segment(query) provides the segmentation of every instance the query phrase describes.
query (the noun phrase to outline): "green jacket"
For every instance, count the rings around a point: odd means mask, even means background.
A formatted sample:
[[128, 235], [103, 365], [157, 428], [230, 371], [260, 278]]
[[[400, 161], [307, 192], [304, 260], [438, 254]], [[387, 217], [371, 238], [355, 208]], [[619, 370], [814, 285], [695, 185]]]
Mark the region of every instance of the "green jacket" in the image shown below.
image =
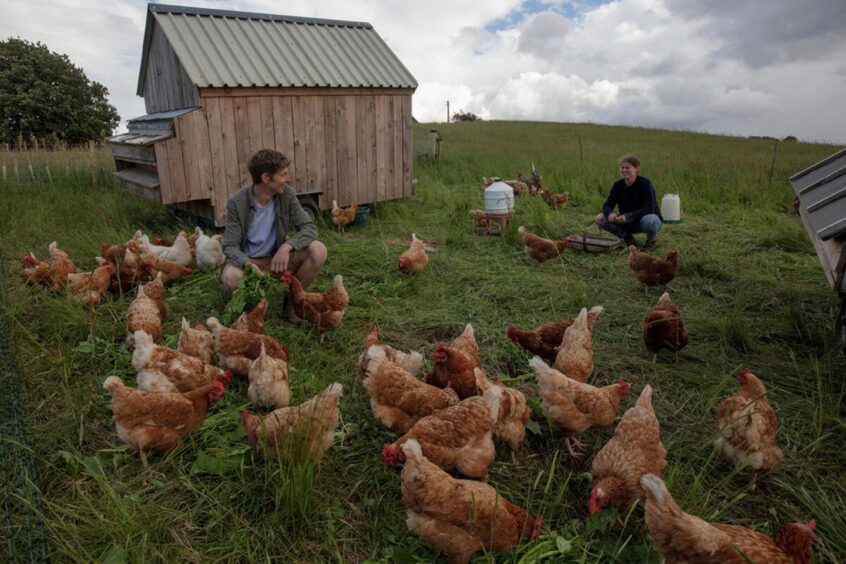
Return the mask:
[[[289, 184], [282, 193], [274, 196], [276, 217], [276, 242], [274, 253], [286, 241], [295, 250], [301, 250], [317, 239], [317, 227], [301, 206], [296, 196], [296, 192]], [[228, 263], [242, 269], [249, 258], [243, 251], [253, 213], [250, 204], [252, 200], [251, 194], [253, 186], [249, 185], [236, 192], [228, 199], [222, 248]], [[295, 236], [285, 241], [285, 237], [292, 226], [298, 231]]]

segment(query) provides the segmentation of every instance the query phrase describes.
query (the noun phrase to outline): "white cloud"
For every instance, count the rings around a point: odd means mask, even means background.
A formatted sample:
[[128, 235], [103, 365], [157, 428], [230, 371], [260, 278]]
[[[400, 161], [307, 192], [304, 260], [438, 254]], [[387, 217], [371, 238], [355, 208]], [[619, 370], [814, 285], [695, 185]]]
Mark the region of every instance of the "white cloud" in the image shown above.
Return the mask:
[[614, 104], [619, 92], [619, 86], [606, 80], [598, 80], [589, 84], [577, 75], [563, 76], [552, 73], [527, 72], [514, 79], [510, 79], [494, 96], [490, 104], [490, 113], [501, 119], [508, 119], [554, 121], [592, 121], [601, 110]]
[[[424, 121], [445, 121], [447, 99], [451, 111], [468, 110], [487, 119], [518, 119], [576, 121], [679, 128], [746, 135], [797, 136], [804, 139], [846, 142], [846, 120], [839, 111], [846, 96], [846, 67], [841, 56], [846, 50], [846, 10], [841, 10], [842, 0], [822, 0], [813, 8], [787, 0], [716, 0], [712, 4], [689, 0], [618, 0], [597, 6], [589, 0], [542, 0], [524, 4], [517, 0], [482, 0], [415, 2], [408, 0], [291, 0], [282, 6], [275, 0], [212, 1], [182, 0], [178, 3], [213, 8], [370, 22], [421, 84], [413, 99], [415, 117]], [[45, 43], [52, 50], [65, 53], [93, 79], [105, 84], [123, 120], [144, 114], [143, 100], [135, 96], [147, 6], [138, 0], [46, 0], [37, 4], [6, 2], [0, 5], [0, 38], [14, 36]]]

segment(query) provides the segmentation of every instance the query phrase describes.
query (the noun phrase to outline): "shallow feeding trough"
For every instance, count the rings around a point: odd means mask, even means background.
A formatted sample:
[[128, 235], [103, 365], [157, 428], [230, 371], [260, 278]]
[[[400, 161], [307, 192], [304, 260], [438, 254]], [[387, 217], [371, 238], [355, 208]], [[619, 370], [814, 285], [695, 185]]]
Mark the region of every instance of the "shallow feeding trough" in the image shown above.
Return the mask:
[[599, 235], [589, 235], [585, 233], [581, 235], [571, 235], [566, 238], [570, 241], [568, 248], [597, 254], [607, 252], [619, 247], [621, 240], [617, 238], [606, 237]]

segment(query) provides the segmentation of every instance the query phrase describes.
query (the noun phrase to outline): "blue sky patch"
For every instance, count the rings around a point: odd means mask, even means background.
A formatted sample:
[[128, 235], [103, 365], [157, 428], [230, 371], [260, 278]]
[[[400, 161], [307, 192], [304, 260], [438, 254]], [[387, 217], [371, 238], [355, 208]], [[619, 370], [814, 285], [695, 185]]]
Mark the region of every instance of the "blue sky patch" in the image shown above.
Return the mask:
[[508, 14], [487, 24], [485, 30], [491, 32], [495, 32], [517, 26], [527, 16], [538, 12], [549, 11], [555, 12], [563, 15], [570, 20], [578, 20], [584, 12], [600, 5], [609, 3], [614, 0], [567, 0], [561, 1], [539, 0], [525, 0], [518, 9], [513, 10]]

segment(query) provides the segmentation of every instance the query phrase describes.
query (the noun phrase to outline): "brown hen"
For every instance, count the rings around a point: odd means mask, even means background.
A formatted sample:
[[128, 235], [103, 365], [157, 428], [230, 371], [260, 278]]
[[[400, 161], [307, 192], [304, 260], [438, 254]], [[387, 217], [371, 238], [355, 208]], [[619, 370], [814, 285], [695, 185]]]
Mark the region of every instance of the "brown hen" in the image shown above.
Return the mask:
[[28, 285], [34, 285], [39, 284], [47, 286], [52, 286], [50, 270], [48, 263], [38, 260], [31, 251], [22, 259], [22, 264], [21, 279]]
[[261, 349], [261, 354], [251, 363], [248, 376], [249, 384], [247, 396], [255, 407], [266, 407], [275, 409], [288, 406], [290, 401], [290, 393], [288, 369], [287, 362], [267, 355], [262, 342]]
[[77, 269], [75, 265], [66, 252], [59, 249], [56, 240], [49, 245], [50, 258], [48, 262], [50, 270], [50, 275], [51, 285], [53, 289], [58, 291], [66, 285], [68, 275], [75, 273]]
[[261, 354], [263, 345], [267, 354], [275, 358], [288, 362], [288, 350], [286, 346], [270, 336], [260, 334], [247, 331], [238, 331], [225, 327], [214, 317], [209, 317], [206, 323], [213, 333], [215, 348], [221, 365], [231, 369], [234, 374], [247, 377], [252, 362]]
[[168, 310], [167, 306], [164, 302], [164, 288], [160, 275], [154, 280], [139, 286], [137, 296], [129, 306], [125, 316], [128, 335], [126, 340], [128, 345], [132, 345], [132, 337], [136, 331], [141, 330], [149, 334], [154, 342], [160, 342], [163, 336], [163, 322]]
[[457, 480], [426, 459], [417, 440], [411, 438], [402, 447], [406, 460], [402, 473], [402, 489], [403, 499], [408, 509], [406, 522], [410, 530], [421, 536], [430, 547], [447, 555], [451, 564], [466, 564], [477, 550], [499, 552], [510, 550], [523, 538], [537, 538], [543, 521], [542, 517], [535, 518], [520, 507], [507, 500], [490, 485], [474, 480]]
[[86, 306], [91, 308], [100, 301], [102, 293], [108, 290], [111, 284], [112, 276], [115, 271], [114, 266], [105, 261], [100, 257], [96, 257], [104, 262], [103, 264], [91, 272], [75, 273], [69, 274], [67, 278], [67, 288], [69, 292]]
[[412, 241], [408, 250], [402, 253], [399, 258], [399, 269], [403, 272], [409, 274], [417, 273], [423, 270], [428, 263], [429, 259], [426, 251], [424, 242], [416, 238], [416, 234], [412, 232]]
[[185, 318], [181, 319], [181, 329], [177, 345], [177, 351], [184, 353], [199, 359], [206, 364], [214, 364], [214, 358], [213, 335], [207, 328], [200, 323], [198, 323], [192, 328]]
[[649, 287], [667, 284], [675, 278], [676, 274], [679, 250], [671, 250], [663, 257], [654, 257], [638, 250], [633, 244], [628, 247], [629, 253], [629, 265], [638, 280]]
[[776, 445], [776, 435], [778, 428], [777, 416], [767, 400], [765, 387], [762, 381], [748, 370], [744, 370], [737, 378], [741, 388], [738, 392], [723, 401], [718, 410], [717, 421], [719, 434], [715, 441], [716, 448], [734, 464], [742, 463], [755, 470], [770, 470], [780, 465], [783, 460], [783, 453]]
[[422, 382], [388, 359], [384, 347], [380, 345], [371, 345], [366, 354], [369, 359], [365, 368], [365, 376], [363, 384], [370, 397], [371, 408], [376, 419], [390, 430], [399, 434], [404, 434], [421, 418], [459, 402], [458, 396], [452, 388], [442, 389]]
[[[422, 354], [416, 351], [405, 352], [394, 348], [388, 345], [381, 344], [381, 347], [384, 351], [388, 359], [396, 364], [413, 376], [416, 376], [422, 366], [423, 360]], [[365, 369], [369, 360], [367, 352], [371, 345], [380, 345], [379, 328], [375, 322], [372, 326], [371, 331], [364, 340], [364, 349], [358, 360], [357, 369], [360, 376], [364, 377], [365, 373]]]
[[542, 263], [552, 258], [559, 256], [561, 252], [569, 246], [569, 240], [553, 241], [539, 236], [528, 231], [524, 226], [519, 226], [518, 231], [521, 235], [524, 248], [527, 254], [539, 263]]
[[554, 364], [555, 369], [572, 379], [583, 383], [587, 382], [593, 370], [594, 364], [593, 360], [592, 337], [586, 308], [583, 308], [572, 325], [566, 328], [557, 353]]
[[660, 426], [652, 405], [652, 388], [648, 384], [643, 390], [635, 405], [626, 411], [615, 429], [614, 434], [594, 458], [592, 465], [593, 486], [588, 503], [590, 514], [600, 511], [610, 503], [617, 503], [623, 512], [636, 501], [643, 498], [644, 493], [639, 478], [648, 473], [659, 475], [667, 465], [667, 451], [660, 439]]
[[573, 457], [579, 457], [573, 447], [584, 446], [575, 438], [590, 427], [612, 425], [622, 399], [627, 393], [630, 384], [621, 379], [615, 384], [598, 388], [570, 378], [546, 364], [540, 357], [534, 356], [529, 363], [536, 372], [539, 392], [541, 396], [543, 412], [553, 424], [564, 432], [567, 449]]
[[[531, 330], [520, 330], [513, 326], [509, 326], [506, 331], [507, 337], [519, 346], [528, 351], [543, 358], [550, 363], [554, 363], [566, 329], [576, 321], [575, 317], [551, 322], [538, 326]], [[588, 329], [592, 332], [598, 315], [604, 311], [604, 307], [598, 305], [590, 309], [587, 314]]]
[[497, 420], [493, 434], [495, 439], [505, 442], [512, 452], [512, 461], [516, 462], [516, 452], [525, 437], [525, 427], [531, 416], [531, 410], [528, 408], [525, 395], [518, 390], [504, 385], [496, 378], [492, 383], [488, 380], [483, 372], [478, 368], [474, 370], [476, 378], [478, 391], [483, 394], [490, 389], [498, 388], [501, 393]]
[[775, 542], [769, 537], [741, 526], [708, 522], [682, 511], [670, 494], [661, 478], [653, 474], [647, 474], [640, 479], [645, 492], [645, 518], [653, 543], [657, 550], [668, 564], [696, 563], [701, 564], [745, 564], [751, 562], [763, 564], [806, 564], [811, 562], [811, 548], [814, 538], [815, 521], [787, 524], [777, 533]]
[[474, 397], [468, 398], [453, 406], [447, 407], [417, 421], [412, 428], [395, 442], [384, 446], [383, 459], [388, 463], [394, 465], [402, 463], [405, 459], [401, 449], [402, 445], [410, 439], [417, 439], [426, 458], [447, 472], [455, 468], [466, 477], [485, 478], [496, 453], [492, 437], [492, 433], [497, 421], [502, 391], [497, 388], [492, 388], [482, 397]]
[[324, 334], [326, 330], [339, 324], [342, 320], [349, 302], [349, 296], [343, 284], [343, 277], [339, 274], [335, 276], [331, 287], [323, 292], [308, 292], [304, 290], [302, 284], [289, 270], [282, 275], [282, 281], [289, 285], [289, 295], [295, 313], [299, 316], [312, 322], [318, 330], [321, 344], [323, 342]]
[[289, 438], [294, 439], [286, 446], [290, 449], [284, 452], [296, 460], [305, 460], [318, 461], [334, 441], [334, 432], [340, 421], [340, 408], [339, 403], [343, 388], [340, 383], [333, 383], [313, 398], [297, 406], [280, 408], [264, 416], [251, 415], [246, 410], [242, 412], [243, 425], [249, 442], [254, 448], [259, 448], [263, 445], [271, 448]]
[[138, 387], [143, 390], [153, 392], [185, 392], [205, 386], [215, 380], [220, 380], [227, 384], [231, 378], [231, 372], [205, 363], [197, 358], [166, 347], [156, 345], [149, 334], [142, 330], [134, 332], [133, 338], [135, 346], [132, 357], [133, 366], [138, 372]]
[[230, 328], [241, 331], [248, 331], [260, 334], [266, 334], [265, 327], [265, 315], [267, 307], [267, 300], [261, 299], [254, 307], [243, 313], [230, 324]]
[[678, 309], [671, 299], [666, 291], [660, 298], [658, 302], [643, 320], [643, 339], [647, 350], [653, 354], [653, 361], [657, 360], [658, 353], [665, 348], [676, 352], [676, 360], [678, 360], [678, 352], [688, 344], [688, 335]]
[[205, 420], [210, 403], [218, 400], [224, 393], [224, 384], [218, 379], [204, 386], [185, 393], [152, 393], [127, 387], [119, 377], [111, 376], [104, 381], [104, 388], [110, 391], [112, 398], [111, 406], [118, 435], [122, 441], [140, 451], [143, 464], [147, 467], [146, 450], [166, 451], [178, 446], [182, 437], [196, 430]]
[[331, 214], [333, 223], [337, 225], [342, 233], [344, 230], [346, 225], [353, 222], [355, 219], [357, 211], [357, 205], [353, 205], [348, 209], [343, 209], [338, 206], [336, 200], [332, 200], [332, 210]]

